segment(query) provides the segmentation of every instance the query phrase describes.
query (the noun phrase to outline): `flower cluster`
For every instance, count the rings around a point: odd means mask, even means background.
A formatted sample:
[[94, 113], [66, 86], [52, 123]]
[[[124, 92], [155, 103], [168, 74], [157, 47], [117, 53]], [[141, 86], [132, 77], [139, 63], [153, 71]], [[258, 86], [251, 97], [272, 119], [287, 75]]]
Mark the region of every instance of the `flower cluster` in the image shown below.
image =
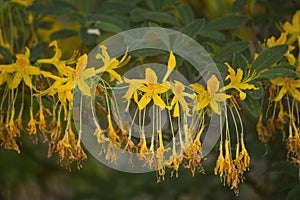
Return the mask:
[[[249, 82], [255, 78], [255, 73], [246, 75], [239, 67], [236, 71], [227, 63], [228, 73], [225, 80], [227, 85], [221, 87], [217, 76], [213, 73], [205, 84], [197, 83], [187, 85], [173, 77], [169, 77], [176, 66], [176, 58], [171, 50], [168, 61], [167, 68], [159, 72], [164, 75], [159, 78], [156, 66], [143, 68], [144, 78], [136, 79], [121, 76], [111, 67], [106, 68], [111, 80], [116, 80], [124, 85], [123, 87], [112, 87], [113, 82], [102, 80], [98, 86], [102, 92], [99, 96], [105, 96], [105, 102], [107, 114], [107, 127], [103, 129], [98, 123], [95, 133], [99, 143], [108, 143], [108, 148], [105, 152], [108, 160], [112, 162], [117, 160], [114, 146], [121, 148], [132, 153], [137, 153], [140, 160], [145, 161], [145, 166], [158, 169], [158, 182], [165, 177], [165, 168], [172, 168], [171, 176], [175, 172], [177, 178], [180, 165], [190, 169], [193, 175], [197, 169], [201, 172], [205, 172], [202, 166], [203, 161], [201, 136], [208, 128], [207, 120], [213, 115], [220, 116], [220, 121], [225, 120], [226, 126], [225, 132], [220, 125], [220, 154], [216, 163], [215, 174], [220, 176], [222, 182], [237, 191], [238, 185], [244, 178], [244, 172], [249, 169], [250, 159], [244, 141], [243, 123], [240, 114], [239, 102], [245, 100], [247, 91], [259, 89]], [[123, 90], [122, 98], [126, 101], [125, 112], [133, 114], [133, 122], [121, 121], [120, 110], [111, 108], [118, 108], [114, 90]], [[105, 61], [108, 56], [105, 48], [101, 45], [102, 53], [95, 57]], [[229, 127], [229, 117], [227, 111], [234, 122], [235, 134], [231, 136], [231, 131]], [[168, 125], [161, 126], [163, 113], [167, 113]], [[145, 128], [149, 121], [148, 114], [152, 120], [150, 130]], [[230, 137], [236, 138], [236, 145], [231, 143]], [[138, 124], [138, 130], [134, 129], [133, 123]], [[117, 120], [112, 124], [112, 116]], [[131, 137], [135, 134], [140, 137]], [[97, 71], [102, 71], [102, 67]], [[166, 146], [172, 144], [170, 148]], [[235, 158], [233, 155], [235, 150]]]
[[[268, 48], [280, 45], [287, 45], [288, 49], [280, 63], [273, 66], [276, 69], [281, 64], [289, 65], [292, 71], [296, 71], [295, 76], [289, 77], [280, 77], [270, 80], [270, 83], [265, 87], [269, 92], [265, 95], [268, 99], [263, 99], [262, 105], [267, 104], [266, 109], [261, 109], [261, 113], [256, 127], [258, 134], [260, 140], [265, 143], [270, 142], [275, 136], [277, 132], [281, 132], [283, 140], [286, 144], [288, 153], [287, 155], [295, 166], [299, 168], [299, 179], [300, 177], [300, 118], [299, 114], [300, 92], [299, 87], [300, 89], [300, 55], [299, 51], [300, 43], [300, 11], [297, 11], [292, 18], [292, 23], [286, 21], [282, 26], [282, 32], [278, 39], [273, 36], [266, 40], [264, 44], [262, 44], [262, 48]], [[298, 53], [298, 55], [294, 55]]]
[[[238, 192], [238, 185], [246, 179], [244, 173], [250, 169], [250, 156], [246, 147], [244, 123], [241, 113], [250, 98], [260, 93], [261, 105], [256, 127], [259, 139], [264, 143], [269, 143], [280, 131], [287, 148], [287, 158], [298, 168], [300, 178], [300, 115], [299, 111], [300, 91], [300, 10], [295, 13], [291, 22], [286, 22], [281, 25], [281, 35], [277, 38], [273, 36], [265, 40], [261, 45], [262, 51], [246, 59], [239, 51], [234, 51], [232, 62], [229, 57], [218, 55], [219, 47], [215, 49], [219, 63], [224, 67], [220, 76], [212, 72], [207, 72], [207, 80], [202, 79], [188, 84], [175, 74], [179, 63], [174, 51], [167, 52], [167, 64], [165, 68], [148, 64], [136, 71], [135, 78], [128, 75], [131, 69], [130, 61], [134, 59], [127, 49], [122, 58], [109, 55], [114, 50], [104, 45], [97, 46], [98, 53], [93, 57], [75, 50], [69, 59], [63, 59], [63, 51], [56, 39], [44, 46], [53, 56], [45, 57], [42, 53], [32, 57], [34, 51], [24, 46], [32, 47], [39, 42], [36, 35], [33, 16], [29, 9], [24, 9], [33, 4], [33, 0], [7, 0], [0, 11], [1, 19], [15, 11], [17, 17], [8, 16], [8, 20], [0, 20], [0, 68], [0, 146], [21, 153], [22, 136], [27, 133], [35, 143], [41, 140], [48, 144], [48, 157], [58, 154], [60, 163], [71, 171], [75, 165], [80, 170], [82, 160], [87, 160], [87, 155], [82, 148], [83, 126], [83, 98], [90, 100], [93, 122], [95, 126], [94, 138], [102, 148], [101, 152], [107, 161], [117, 163], [119, 158], [116, 150], [120, 149], [136, 155], [146, 168], [157, 170], [157, 182], [164, 180], [168, 170], [178, 178], [181, 167], [189, 169], [193, 175], [198, 171], [204, 173], [203, 162], [205, 158], [202, 147], [204, 138], [212, 133], [208, 132], [210, 118], [216, 117], [220, 120], [219, 141], [219, 149], [213, 174], [218, 176], [223, 184]], [[73, 115], [74, 109], [80, 109], [79, 130], [75, 130]], [[79, 88], [81, 100], [79, 108], [73, 108], [75, 89]], [[235, 41], [233, 46], [242, 45], [241, 41]], [[19, 28], [25, 35], [19, 37]], [[13, 57], [5, 57], [6, 52]], [[127, 120], [123, 115], [130, 116]], [[93, 62], [88, 63], [92, 58]]]

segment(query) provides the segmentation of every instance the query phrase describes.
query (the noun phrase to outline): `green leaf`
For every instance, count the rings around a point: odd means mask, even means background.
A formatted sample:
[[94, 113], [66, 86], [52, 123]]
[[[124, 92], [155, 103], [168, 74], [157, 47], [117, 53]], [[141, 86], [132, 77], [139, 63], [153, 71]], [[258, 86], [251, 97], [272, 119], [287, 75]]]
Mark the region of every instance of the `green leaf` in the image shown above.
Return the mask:
[[104, 31], [116, 33], [122, 32], [123, 30], [122, 28], [112, 23], [106, 22], [100, 22], [96, 24], [96, 27]]
[[286, 200], [300, 200], [300, 184], [298, 184], [294, 186], [288, 193]]
[[248, 42], [242, 41], [238, 41], [236, 42], [232, 42], [226, 45], [220, 52], [217, 56], [218, 59], [220, 59], [233, 54], [237, 52], [240, 52], [246, 49], [247, 47], [248, 49], [249, 44]]
[[50, 40], [62, 39], [78, 35], [78, 32], [74, 30], [65, 29], [63, 30], [62, 30], [55, 32], [50, 35]]
[[204, 18], [200, 18], [202, 19], [198, 19], [193, 21], [188, 24], [181, 30], [182, 32], [183, 33], [189, 36], [194, 38], [195, 37], [202, 31], [205, 24], [205, 22]]
[[252, 63], [252, 67], [251, 68], [252, 70], [256, 70], [258, 72], [262, 70], [263, 69], [268, 68], [272, 65], [276, 63], [281, 60], [284, 55], [287, 51], [288, 50], [288, 46], [286, 45], [279, 45], [272, 47], [265, 50], [260, 53], [256, 60]]
[[238, 15], [228, 15], [223, 17], [222, 17], [209, 22], [206, 24], [205, 29], [210, 30], [225, 30], [234, 28], [243, 24], [247, 19], [247, 17], [246, 16]]
[[145, 9], [139, 8], [137, 8], [131, 11], [133, 12], [130, 13], [130, 17], [133, 22], [141, 22], [147, 20], [156, 21], [154, 22], [164, 23], [172, 25], [179, 25], [177, 21], [176, 22], [176, 18], [173, 14], [169, 13], [160, 12], [154, 11], [150, 11]]
[[191, 23], [195, 18], [194, 13], [191, 7], [187, 5], [183, 6], [176, 6], [176, 9], [183, 24], [186, 25], [191, 24]]
[[152, 49], [148, 48], [150, 49], [141, 49], [133, 51], [130, 52], [130, 55], [133, 56], [147, 57], [148, 56], [158, 56], [166, 53], [165, 51], [158, 49]]
[[95, 44], [97, 39], [98, 39], [98, 35], [93, 34], [89, 34], [88, 31], [89, 30], [85, 27], [82, 27], [79, 32], [79, 35], [82, 40], [84, 44], [89, 45], [93, 45]]
[[237, 0], [239, 1], [234, 1], [231, 8], [232, 12], [239, 12], [243, 11], [244, 8], [247, 4], [248, 0]]
[[49, 15], [69, 15], [75, 12], [77, 12], [77, 10], [75, 7], [68, 3], [64, 1], [55, 1], [57, 2], [47, 3], [48, 4], [42, 3], [35, 3], [28, 7], [27, 10], [32, 13], [36, 15], [44, 15], [42, 16]]
[[121, 0], [117, 1], [107, 1], [103, 2], [103, 3], [100, 10], [101, 13], [129, 13], [135, 8], [138, 1], [139, 0], [132, 0], [128, 1]]
[[214, 61], [215, 62], [218, 69], [221, 73], [227, 73], [228, 68], [225, 64], [220, 62]]
[[48, 46], [47, 43], [43, 42], [39, 42], [33, 46], [30, 50], [30, 61], [33, 62], [37, 60], [44, 52]]
[[245, 111], [246, 113], [250, 113], [254, 118], [258, 118], [260, 114], [260, 101], [258, 101], [254, 99], [253, 99], [250, 97], [248, 95], [244, 101]]
[[233, 68], [236, 69], [238, 68], [245, 69], [247, 68], [248, 62], [247, 60], [242, 54], [238, 53], [234, 53], [232, 65]]
[[261, 73], [260, 74], [257, 78], [258, 79], [273, 79], [281, 77], [282, 78], [296, 78], [297, 76], [297, 75], [294, 70], [293, 70], [286, 68], [278, 66], [271, 68]]
[[225, 39], [225, 35], [222, 33], [218, 31], [210, 30], [205, 29], [205, 26], [200, 33], [200, 35], [204, 36], [208, 38], [219, 40], [223, 40]]
[[11, 61], [13, 60], [13, 57], [7, 49], [1, 46], [0, 47], [0, 55], [2, 55], [6, 60]]
[[[128, 29], [129, 28], [127, 22], [126, 23], [127, 18], [123, 16], [123, 17], [111, 15], [97, 14], [89, 14], [86, 18], [88, 22], [96, 24], [96, 26], [102, 25], [105, 24], [106, 28], [109, 23], [110, 29], [115, 30], [111, 32], [115, 32], [117, 30], [121, 30], [123, 31]], [[113, 26], [114, 28], [111, 27]]]
[[146, 2], [149, 8], [154, 11], [162, 11], [169, 7], [170, 7], [176, 3], [178, 1], [176, 0], [146, 0]]
[[258, 100], [262, 98], [264, 92], [264, 88], [262, 87], [261, 83], [257, 82], [250, 82], [250, 84], [252, 84], [257, 88], [259, 89], [257, 90], [245, 90], [246, 94], [250, 96], [249, 97], [255, 100]]

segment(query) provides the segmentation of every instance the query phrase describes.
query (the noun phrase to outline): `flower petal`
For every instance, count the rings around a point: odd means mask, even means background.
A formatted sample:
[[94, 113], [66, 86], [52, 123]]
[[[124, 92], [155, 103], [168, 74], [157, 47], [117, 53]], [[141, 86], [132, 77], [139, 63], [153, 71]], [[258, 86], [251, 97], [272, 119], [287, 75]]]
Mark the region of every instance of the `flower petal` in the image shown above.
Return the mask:
[[143, 110], [150, 102], [151, 101], [151, 97], [147, 95], [144, 95], [140, 100], [138, 103], [139, 110]]
[[153, 100], [155, 105], [158, 105], [162, 109], [166, 108], [166, 104], [165, 103], [161, 98], [162, 97], [158, 96], [155, 92], [152, 96]]

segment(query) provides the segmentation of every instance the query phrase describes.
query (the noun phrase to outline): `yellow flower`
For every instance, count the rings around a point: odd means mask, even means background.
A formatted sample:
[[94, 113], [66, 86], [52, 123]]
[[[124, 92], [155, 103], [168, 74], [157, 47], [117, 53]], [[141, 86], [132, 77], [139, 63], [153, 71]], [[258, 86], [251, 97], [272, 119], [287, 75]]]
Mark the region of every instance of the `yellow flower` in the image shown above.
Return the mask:
[[40, 105], [39, 114], [38, 112], [39, 116], [39, 121], [37, 122], [38, 124], [39, 130], [43, 133], [49, 132], [47, 130], [47, 124], [44, 113], [45, 108], [44, 108], [42, 104]]
[[204, 109], [205, 107], [209, 105], [210, 101], [210, 96], [209, 94], [202, 85], [198, 83], [195, 83], [190, 85], [197, 94], [197, 98], [195, 100], [195, 106], [196, 104], [198, 105], [193, 108], [193, 112]]
[[36, 126], [37, 122], [34, 118], [33, 113], [33, 109], [31, 105], [30, 110], [30, 119], [27, 125], [28, 126], [27, 131], [28, 129], [30, 136], [31, 134], [35, 135], [37, 133]]
[[75, 86], [78, 85], [78, 87], [83, 94], [87, 96], [91, 96], [91, 94], [90, 89], [88, 85], [85, 81], [90, 78], [96, 75], [96, 72], [94, 68], [90, 68], [86, 69], [87, 65], [87, 55], [85, 54], [78, 58], [78, 59], [75, 71], [75, 75], [76, 79], [75, 82]]
[[162, 109], [164, 109], [166, 106], [165, 102], [163, 101], [159, 95], [166, 92], [169, 88], [169, 85], [164, 83], [162, 84], [157, 83], [157, 77], [155, 71], [149, 68], [146, 68], [145, 83], [147, 85], [143, 85], [138, 89], [141, 91], [145, 93], [141, 98], [138, 103], [138, 106], [140, 110], [144, 109], [150, 102], [152, 98], [154, 103], [154, 104], [158, 106]]
[[247, 170], [249, 170], [250, 162], [250, 157], [247, 151], [244, 142], [244, 140], [245, 139], [241, 138], [241, 146], [242, 148], [240, 152], [238, 152], [239, 147], [237, 147], [237, 156], [234, 162], [237, 168], [239, 174], [243, 175], [243, 173]]
[[118, 74], [115, 70], [127, 64], [129, 61], [131, 57], [132, 56], [128, 56], [127, 51], [120, 61], [115, 58], [111, 58], [107, 51], [107, 49], [105, 46], [101, 45], [100, 47], [102, 51], [102, 54], [98, 53], [96, 56], [96, 59], [100, 59], [102, 60], [104, 65], [100, 68], [96, 70], [96, 74], [105, 72], [109, 73], [110, 77], [110, 81], [112, 81], [116, 80], [121, 83], [122, 83], [122, 80], [120, 74]]
[[129, 79], [125, 77], [124, 78], [124, 82], [129, 84], [129, 85], [128, 89], [123, 97], [124, 98], [127, 100], [127, 106], [125, 110], [127, 112], [129, 108], [131, 100], [131, 99], [134, 95], [134, 99], [137, 104], [138, 102], [138, 88], [139, 88], [143, 85], [145, 81], [141, 79]]
[[298, 37], [300, 34], [300, 10], [298, 10], [293, 16], [292, 20], [292, 24], [289, 22], [285, 22], [282, 27], [283, 27], [284, 30], [291, 35], [291, 36], [286, 43], [291, 44], [294, 43], [298, 38], [298, 42], [299, 42], [299, 38]]
[[72, 73], [72, 68], [65, 66], [68, 64], [73, 64], [76, 60], [76, 52], [70, 59], [66, 60], [60, 60], [62, 55], [62, 51], [59, 48], [56, 39], [49, 44], [49, 47], [54, 47], [54, 52], [55, 52], [52, 58], [40, 59], [36, 61], [39, 63], [45, 63], [53, 65], [56, 67], [60, 75], [67, 75], [71, 73]]
[[178, 171], [181, 163], [183, 159], [183, 154], [181, 150], [180, 149], [180, 153], [177, 153], [176, 148], [176, 141], [175, 137], [173, 137], [173, 141], [172, 154], [167, 161], [166, 159], [164, 164], [168, 167], [171, 168], [173, 168], [173, 171], [171, 173], [171, 177], [172, 177], [175, 170], [176, 173], [176, 178], [178, 178]]
[[228, 63], [224, 63], [227, 65], [229, 74], [225, 79], [226, 80], [230, 79], [230, 83], [222, 88], [220, 91], [225, 91], [230, 89], [234, 89], [238, 91], [239, 93], [240, 99], [243, 100], [246, 98], [246, 93], [242, 91], [245, 90], [249, 90], [253, 89], [255, 90], [259, 89], [257, 88], [252, 84], [247, 83], [253, 79], [253, 77], [252, 76], [248, 77], [243, 80], [243, 73], [242, 69], [238, 68], [236, 73], [234, 70]]
[[169, 56], [168, 63], [168, 68], [166, 73], [162, 81], [163, 82], [165, 82], [175, 67], [176, 65], [176, 59], [172, 51], [171, 51]]
[[159, 129], [158, 134], [159, 146], [156, 151], [156, 161], [158, 172], [158, 180], [156, 181], [160, 182], [160, 178], [162, 178], [164, 181], [165, 169], [165, 165], [164, 167], [165, 159], [164, 153], [169, 151], [171, 149], [169, 148], [165, 149], [164, 147], [162, 135], [162, 131], [160, 130]]
[[28, 7], [32, 5], [34, 1], [35, 0], [11, 0], [11, 2], [19, 4], [25, 7]]
[[[191, 86], [195, 91], [199, 95], [197, 96], [198, 100], [198, 106], [199, 108], [203, 108], [209, 105], [216, 114], [221, 114], [221, 109], [219, 103], [225, 103], [226, 99], [226, 94], [224, 93], [219, 93], [219, 85], [220, 83], [215, 75], [213, 75], [207, 82], [207, 91], [204, 90], [203, 86], [197, 83], [191, 85]], [[204, 95], [205, 95], [205, 97], [201, 96]]]
[[267, 128], [263, 125], [262, 120], [262, 115], [261, 113], [258, 121], [258, 122], [256, 126], [256, 128], [260, 141], [261, 141], [265, 143], [270, 141], [270, 140], [273, 136], [271, 132], [267, 130]]
[[185, 99], [184, 97], [187, 97], [191, 99], [194, 99], [194, 95], [184, 92], [185, 88], [185, 87], [181, 82], [174, 80], [175, 85], [171, 87], [173, 92], [174, 96], [171, 102], [170, 106], [167, 106], [168, 109], [172, 109], [172, 108], [175, 104], [173, 115], [174, 117], [178, 117], [179, 115], [179, 103], [180, 105], [188, 117], [189, 115], [189, 109], [188, 104]]
[[39, 68], [32, 66], [31, 66], [29, 58], [30, 56], [30, 52], [28, 48], [26, 48], [25, 54], [17, 54], [16, 57], [17, 58], [16, 63], [11, 64], [7, 65], [0, 65], [1, 77], [2, 75], [2, 81], [4, 81], [3, 79], [8, 79], [1, 73], [14, 73], [14, 75], [12, 79], [8, 81], [8, 85], [10, 89], [14, 89], [17, 88], [21, 81], [24, 80], [24, 82], [31, 90], [33, 87], [30, 75], [38, 75], [42, 74], [42, 73]]
[[0, 86], [8, 81], [10, 78], [9, 74], [4, 72], [1, 72], [0, 75]]
[[274, 100], [276, 101], [280, 101], [287, 93], [295, 99], [295, 100], [300, 101], [300, 91], [297, 89], [300, 88], [300, 80], [296, 80], [292, 78], [277, 78], [273, 80], [270, 81], [274, 84], [278, 86], [281, 86], [281, 88], [278, 94], [275, 98]]
[[[267, 41], [262, 46], [263, 49], [269, 48], [274, 46], [286, 44], [287, 40], [287, 33], [281, 33], [280, 37], [279, 37], [276, 41], [274, 36], [273, 36], [267, 39]], [[291, 45], [288, 45], [288, 50], [285, 54], [288, 60], [291, 65], [295, 64], [296, 59], [295, 59], [294, 55], [290, 53], [295, 47]]]
[[218, 159], [217, 157], [216, 165], [214, 169], [214, 173], [215, 175], [219, 174], [220, 178], [223, 178], [224, 169], [224, 165], [225, 161], [223, 151], [223, 143], [224, 142], [220, 141], [219, 154]]

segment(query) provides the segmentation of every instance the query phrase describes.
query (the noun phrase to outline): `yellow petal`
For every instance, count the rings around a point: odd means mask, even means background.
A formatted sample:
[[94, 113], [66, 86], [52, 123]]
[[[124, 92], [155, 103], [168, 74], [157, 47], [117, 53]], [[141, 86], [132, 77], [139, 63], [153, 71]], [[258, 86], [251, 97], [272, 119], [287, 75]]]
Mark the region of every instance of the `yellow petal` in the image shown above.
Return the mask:
[[86, 82], [82, 79], [79, 79], [77, 83], [78, 85], [78, 87], [83, 94], [87, 96], [91, 96], [91, 93], [90, 88]]
[[4, 83], [9, 80], [9, 77], [7, 73], [3, 73], [3, 71], [0, 75], [0, 86]]
[[165, 102], [162, 100], [160, 96], [158, 96], [155, 92], [152, 97], [155, 105], [159, 106], [161, 109], [164, 109], [166, 106]]
[[296, 87], [291, 86], [287, 89], [289, 89], [290, 95], [292, 95], [294, 99], [297, 99], [295, 100], [300, 101], [300, 91], [295, 88]]
[[146, 68], [145, 73], [146, 73], [145, 76], [146, 83], [157, 83], [157, 77], [155, 71], [150, 68]]
[[179, 117], [179, 106], [178, 102], [176, 102], [173, 113], [173, 117]]
[[20, 83], [22, 79], [22, 74], [18, 72], [14, 75], [14, 78], [7, 83], [9, 83], [8, 85], [10, 89], [14, 89], [17, 88]]
[[27, 73], [31, 75], [40, 75], [41, 74], [41, 70], [39, 68], [31, 66], [27, 66], [26, 69], [25, 73]]
[[213, 100], [210, 101], [210, 106], [215, 113], [219, 115], [221, 114], [219, 106], [217, 102]]
[[151, 101], [151, 97], [147, 95], [144, 95], [140, 100], [138, 103], [139, 110], [143, 110], [150, 102]]
[[284, 78], [277, 78], [272, 80], [271, 79], [271, 83], [276, 84], [274, 85], [282, 86], [286, 85], [286, 79]]
[[87, 63], [87, 56], [88, 55], [84, 54], [78, 58], [76, 65], [76, 71], [77, 75], [80, 71], [84, 71], [86, 69]]
[[190, 85], [196, 93], [201, 94], [206, 93], [206, 91], [203, 86], [204, 85], [202, 85], [198, 83], [193, 83], [195, 84], [190, 84]]
[[169, 90], [168, 89], [168, 88], [160, 84], [155, 84], [153, 87], [154, 92], [159, 94], [164, 93]]
[[94, 68], [89, 68], [85, 70], [81, 73], [81, 78], [85, 80], [86, 79], [93, 77], [96, 75], [96, 72]]
[[226, 100], [226, 94], [224, 93], [218, 93], [216, 94], [212, 97], [210, 98], [212, 98], [216, 101], [221, 102], [225, 102]]
[[197, 102], [198, 108], [200, 110], [204, 108], [209, 105], [209, 104], [211, 100], [208, 94], [207, 96], [203, 96], [199, 98], [199, 95], [197, 99], [199, 100]]
[[213, 95], [218, 91], [219, 87], [219, 82], [216, 76], [214, 74], [207, 82], [207, 89], [211, 96], [212, 95]]
[[109, 69], [107, 69], [106, 72], [108, 72], [110, 75], [110, 81], [112, 81], [116, 79], [118, 82], [122, 83], [121, 75], [116, 72], [116, 71]]
[[29, 75], [27, 74], [23, 74], [23, 79], [25, 84], [26, 84], [31, 90], [33, 86], [32, 85], [31, 79]]
[[130, 99], [135, 91], [143, 85], [144, 81], [145, 80], [133, 79], [129, 79], [125, 77], [124, 78], [124, 82], [129, 84], [128, 90], [127, 91], [123, 97], [123, 98]]
[[287, 92], [287, 89], [284, 87], [282, 87], [278, 94], [275, 98], [274, 101], [280, 101]]
[[172, 51], [171, 51], [169, 56], [168, 63], [168, 69], [169, 69], [173, 70], [176, 65], [176, 59]]
[[236, 76], [235, 73], [234, 69], [227, 63], [224, 64], [226, 65], [228, 69], [229, 75], [226, 76], [225, 80], [229, 79], [230, 77], [231, 79]]
[[1, 72], [12, 73], [19, 70], [19, 68], [18, 64], [14, 63], [13, 64], [5, 65], [0, 65], [0, 70]]
[[294, 26], [299, 28], [300, 26], [300, 10], [296, 11], [296, 12], [293, 17], [292, 20], [292, 22]]
[[240, 90], [239, 91], [239, 95], [241, 100], [244, 100], [246, 97], [246, 93]]
[[235, 79], [235, 82], [238, 83], [242, 81], [243, 76], [243, 72], [241, 68], [238, 68], [237, 71]]
[[146, 93], [152, 93], [152, 89], [149, 88], [149, 87], [142, 85], [144, 86], [141, 86], [137, 89], [139, 90]]

